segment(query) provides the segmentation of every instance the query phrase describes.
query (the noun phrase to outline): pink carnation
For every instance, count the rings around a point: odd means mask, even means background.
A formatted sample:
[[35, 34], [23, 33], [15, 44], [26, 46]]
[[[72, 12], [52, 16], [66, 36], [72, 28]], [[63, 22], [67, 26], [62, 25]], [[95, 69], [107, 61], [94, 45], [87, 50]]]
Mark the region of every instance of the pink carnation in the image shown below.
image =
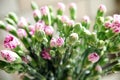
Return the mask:
[[86, 23], [90, 23], [90, 18], [88, 16], [84, 16], [82, 20], [82, 21]]
[[0, 52], [2, 57], [8, 61], [8, 62], [12, 62], [16, 60], [16, 59], [20, 57], [16, 54], [16, 53], [9, 50], [1, 50]]
[[28, 25], [27, 20], [23, 17], [21, 17], [18, 23], [18, 26], [22, 28], [27, 26]]
[[46, 26], [44, 29], [45, 33], [48, 35], [52, 35], [54, 31], [53, 27], [51, 26]]
[[48, 15], [49, 13], [49, 8], [46, 6], [44, 6], [40, 8], [41, 14], [44, 15]]
[[88, 56], [88, 60], [93, 63], [97, 62], [99, 59], [99, 55], [98, 54], [94, 52], [95, 53], [90, 53]]
[[60, 47], [64, 44], [64, 39], [61, 37], [59, 37], [56, 41], [57, 46]]
[[69, 6], [70, 10], [71, 8], [76, 9], [77, 9], [76, 4], [74, 3], [70, 3]]
[[53, 37], [50, 41], [50, 47], [56, 47], [56, 39], [54, 38]]
[[17, 34], [20, 38], [27, 37], [27, 34], [25, 30], [23, 29], [18, 29], [17, 32]]
[[40, 10], [37, 9], [33, 11], [33, 16], [36, 17], [40, 15]]
[[17, 47], [19, 44], [20, 46], [20, 43], [15, 37], [11, 35], [7, 35], [5, 38], [4, 42], [4, 46], [7, 48], [13, 49]]
[[44, 21], [40, 21], [35, 24], [35, 28], [36, 32], [38, 30], [44, 30], [45, 25]]
[[31, 25], [29, 26], [28, 26], [30, 33], [29, 31], [30, 35], [34, 35], [35, 31], [35, 26]]
[[107, 10], [105, 5], [101, 4], [99, 7], [99, 9], [100, 11], [105, 13], [106, 11]]
[[68, 26], [72, 26], [76, 23], [72, 20], [68, 20], [67, 22]]
[[58, 9], [62, 11], [65, 11], [65, 5], [63, 3], [59, 2], [58, 5]]
[[67, 23], [69, 20], [68, 16], [64, 15], [62, 17], [61, 15], [61, 20], [63, 23]]

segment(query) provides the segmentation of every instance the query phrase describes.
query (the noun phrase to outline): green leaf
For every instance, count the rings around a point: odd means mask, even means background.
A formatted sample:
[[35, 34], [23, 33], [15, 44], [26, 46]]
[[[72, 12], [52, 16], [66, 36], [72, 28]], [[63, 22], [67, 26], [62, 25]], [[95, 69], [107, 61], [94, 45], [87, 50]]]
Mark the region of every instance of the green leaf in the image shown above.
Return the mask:
[[10, 64], [4, 61], [0, 60], [0, 69], [5, 69], [3, 68], [9, 65]]

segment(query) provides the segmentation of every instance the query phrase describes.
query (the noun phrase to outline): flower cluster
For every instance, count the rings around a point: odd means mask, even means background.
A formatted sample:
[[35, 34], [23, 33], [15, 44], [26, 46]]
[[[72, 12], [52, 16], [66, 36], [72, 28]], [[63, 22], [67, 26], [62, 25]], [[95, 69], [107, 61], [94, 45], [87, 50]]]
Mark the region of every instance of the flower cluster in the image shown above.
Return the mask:
[[[119, 32], [120, 34], [120, 15], [116, 14], [113, 17], [109, 16], [105, 16], [105, 14], [107, 10], [105, 6], [104, 5], [100, 5], [98, 9], [95, 21], [92, 32], [89, 30], [91, 26], [90, 23], [91, 22], [89, 17], [88, 16], [84, 16], [81, 20], [80, 22], [76, 22], [76, 17], [77, 7], [75, 3], [70, 3], [68, 8], [69, 10], [70, 15], [69, 17], [64, 13], [67, 7], [64, 3], [59, 2], [57, 7], [56, 15], [55, 15], [52, 7], [48, 6], [44, 6], [40, 8], [38, 7], [36, 3], [32, 2], [31, 6], [33, 10], [33, 17], [36, 23], [32, 24], [27, 19], [23, 17], [19, 18], [17, 16], [15, 13], [11, 12], [6, 16], [6, 20], [7, 24], [4, 24], [4, 22], [0, 21], [0, 29], [2, 29], [10, 33], [10, 34], [5, 37], [4, 44], [5, 48], [10, 49], [8, 50], [1, 50], [0, 53], [3, 59], [4, 60], [0, 60], [0, 69], [2, 69], [6, 71], [7, 72], [13, 72], [17, 71], [20, 73], [27, 73], [29, 76], [24, 75], [24, 76], [23, 80], [36, 80], [63, 80], [61, 79], [68, 80], [94, 80], [99, 79], [101, 75], [109, 73], [111, 69], [113, 71], [111, 72], [117, 71], [119, 67], [119, 62], [117, 57], [116, 59], [116, 54], [118, 58], [119, 56], [120, 46], [119, 37], [120, 37]], [[115, 56], [114, 60], [109, 58], [109, 57], [111, 54]]]

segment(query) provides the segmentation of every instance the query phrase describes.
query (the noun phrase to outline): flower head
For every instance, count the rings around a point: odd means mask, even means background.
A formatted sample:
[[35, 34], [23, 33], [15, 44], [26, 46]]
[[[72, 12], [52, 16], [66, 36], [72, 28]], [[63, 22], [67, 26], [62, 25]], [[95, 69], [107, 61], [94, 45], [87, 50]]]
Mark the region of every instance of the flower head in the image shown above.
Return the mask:
[[93, 63], [97, 62], [99, 59], [100, 58], [98, 54], [94, 52], [95, 53], [90, 53], [88, 56], [88, 60]]
[[63, 23], [67, 23], [69, 20], [68, 16], [64, 15], [62, 17], [61, 15], [61, 20]]
[[70, 9], [77, 9], [76, 4], [74, 3], [70, 3], [69, 6]]
[[30, 35], [34, 35], [35, 31], [35, 26], [31, 25], [28, 26], [30, 33], [29, 31]]
[[46, 26], [44, 29], [45, 33], [48, 35], [52, 35], [54, 31], [53, 27], [51, 26]]
[[40, 8], [41, 14], [44, 15], [44, 16], [49, 14], [49, 8], [46, 6], [44, 6]]
[[28, 25], [27, 20], [23, 17], [21, 17], [18, 23], [18, 26], [22, 28], [26, 27]]
[[63, 3], [59, 2], [58, 5], [58, 10], [65, 11], [65, 5]]
[[75, 23], [74, 20], [68, 20], [67, 22], [68, 26], [74, 26]]
[[101, 4], [99, 7], [99, 11], [105, 13], [107, 10], [105, 5]]
[[16, 60], [16, 59], [20, 57], [16, 54], [16, 53], [9, 50], [1, 50], [0, 52], [2, 57], [8, 61], [8, 62], [12, 62]]
[[40, 16], [40, 10], [37, 9], [33, 11], [33, 16], [36, 17]]
[[27, 34], [25, 30], [23, 29], [18, 29], [17, 32], [17, 34], [20, 38], [27, 37]]
[[43, 49], [41, 53], [41, 57], [44, 59], [49, 60], [51, 60], [51, 57], [49, 53], [49, 50], [45, 49]]
[[64, 39], [62, 37], [58, 37], [60, 38], [57, 38], [56, 43], [58, 47], [61, 47], [64, 43]]
[[90, 18], [88, 16], [84, 16], [82, 20], [82, 22], [86, 23], [90, 23]]
[[50, 47], [56, 47], [56, 39], [54, 38], [53, 37], [50, 41]]
[[35, 25], [35, 31], [40, 30], [44, 30], [45, 25], [44, 21], [38, 21]]
[[11, 35], [7, 35], [5, 38], [4, 42], [4, 46], [7, 48], [13, 49], [17, 47], [19, 44], [20, 46], [20, 43], [15, 37]]

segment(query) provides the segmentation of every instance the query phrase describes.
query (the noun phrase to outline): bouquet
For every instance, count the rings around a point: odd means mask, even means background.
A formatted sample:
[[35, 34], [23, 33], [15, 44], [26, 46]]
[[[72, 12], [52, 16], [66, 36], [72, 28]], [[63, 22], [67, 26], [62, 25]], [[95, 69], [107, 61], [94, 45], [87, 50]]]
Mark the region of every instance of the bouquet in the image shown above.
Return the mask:
[[[101, 79], [102, 76], [105, 75], [116, 72], [120, 70], [119, 58], [120, 54], [119, 55], [120, 47], [120, 15], [116, 14], [112, 16], [105, 16], [106, 11], [106, 7], [103, 5], [99, 6], [93, 27], [90, 23], [91, 22], [88, 16], [84, 16], [82, 20], [77, 22], [76, 19], [76, 14], [77, 8], [75, 3], [70, 3], [69, 6], [69, 11], [70, 15], [68, 16], [64, 14], [66, 6], [62, 3], [60, 2], [58, 3], [58, 7], [56, 11], [56, 13], [54, 13], [53, 8], [50, 6], [44, 6], [39, 9], [39, 8], [35, 2], [32, 2], [31, 6], [33, 11], [33, 17], [36, 23], [32, 24], [25, 18], [24, 17], [18, 18], [16, 14], [12, 12], [8, 13], [9, 14], [5, 17], [6, 25], [4, 22], [0, 21], [0, 29], [2, 29], [10, 33], [5, 37], [4, 44], [6, 50], [2, 50], [1, 49], [0, 54], [3, 59], [0, 62], [0, 69], [1, 69], [9, 73], [19, 72], [17, 73], [21, 75], [24, 75], [23, 80], [78, 80], [97, 80]], [[92, 31], [89, 31], [90, 27], [92, 27]]]

